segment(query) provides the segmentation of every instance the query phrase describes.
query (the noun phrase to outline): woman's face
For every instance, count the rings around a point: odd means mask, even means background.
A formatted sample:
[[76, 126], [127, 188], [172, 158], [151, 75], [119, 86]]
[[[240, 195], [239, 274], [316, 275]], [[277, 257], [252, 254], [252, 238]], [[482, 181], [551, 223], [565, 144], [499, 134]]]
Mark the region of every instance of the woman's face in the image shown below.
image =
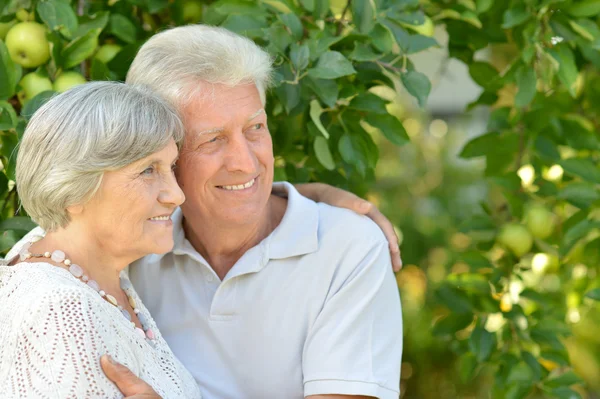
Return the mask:
[[106, 172], [98, 191], [91, 201], [84, 205], [80, 214], [76, 215], [73, 219], [83, 223], [84, 228], [92, 230], [100, 246], [115, 256], [139, 258], [151, 253], [164, 253], [170, 251], [173, 246], [171, 213], [186, 199], [176, 181], [173, 170], [178, 156], [176, 143], [172, 140], [165, 148], [119, 170]]

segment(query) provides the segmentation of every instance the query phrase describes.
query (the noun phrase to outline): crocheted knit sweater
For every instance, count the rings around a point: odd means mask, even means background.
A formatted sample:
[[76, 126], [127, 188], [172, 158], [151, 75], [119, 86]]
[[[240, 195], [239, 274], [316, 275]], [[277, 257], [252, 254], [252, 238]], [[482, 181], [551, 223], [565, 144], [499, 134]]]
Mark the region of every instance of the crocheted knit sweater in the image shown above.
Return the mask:
[[109, 354], [153, 387], [156, 392], [164, 398], [201, 398], [200, 391], [193, 377], [176, 358], [161, 335], [154, 321], [135, 292], [134, 297], [141, 312], [145, 314], [155, 335], [153, 346], [135, 332], [131, 324], [116, 307], [107, 302], [93, 289], [74, 277], [66, 270], [48, 263], [19, 263], [13, 266], [0, 265], [0, 399], [27, 398], [50, 398], [54, 399], [77, 398], [124, 398], [116, 386], [106, 377], [101, 368], [99, 359], [102, 354]]

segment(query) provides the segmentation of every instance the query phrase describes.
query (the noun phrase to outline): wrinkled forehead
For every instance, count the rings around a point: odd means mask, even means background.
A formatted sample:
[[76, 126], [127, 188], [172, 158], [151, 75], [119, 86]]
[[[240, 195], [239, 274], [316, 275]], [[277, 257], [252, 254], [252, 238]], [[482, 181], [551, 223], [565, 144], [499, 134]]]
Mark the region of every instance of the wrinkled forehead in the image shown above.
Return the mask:
[[254, 84], [243, 84], [232, 86], [199, 82], [197, 87], [195, 87], [189, 99], [183, 107], [182, 114], [187, 131], [201, 127], [205, 129], [210, 128], [222, 128], [230, 124], [244, 124], [260, 116], [266, 117], [259, 93]]

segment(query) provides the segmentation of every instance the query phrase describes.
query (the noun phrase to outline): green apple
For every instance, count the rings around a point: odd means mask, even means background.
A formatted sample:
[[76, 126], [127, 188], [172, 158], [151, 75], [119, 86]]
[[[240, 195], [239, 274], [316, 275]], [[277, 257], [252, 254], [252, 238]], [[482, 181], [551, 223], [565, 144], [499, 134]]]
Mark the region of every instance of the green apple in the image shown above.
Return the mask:
[[38, 94], [45, 91], [52, 90], [52, 83], [49, 78], [39, 75], [38, 73], [32, 72], [24, 76], [19, 83], [21, 90], [18, 94], [18, 97], [22, 105], [23, 105]]
[[529, 231], [523, 226], [519, 224], [511, 223], [503, 226], [497, 238], [498, 243], [509, 250], [518, 257], [521, 257], [526, 254], [531, 250], [533, 243], [533, 239]]
[[524, 218], [524, 221], [528, 229], [535, 238], [544, 239], [548, 238], [554, 230], [555, 226], [555, 215], [543, 205], [538, 204], [534, 204], [527, 207]]
[[23, 9], [18, 10], [15, 15], [18, 21], [24, 22], [28, 21], [32, 19], [33, 13], [30, 14], [26, 9], [22, 8]]
[[201, 2], [193, 0], [188, 0], [183, 3], [182, 8], [182, 17], [185, 23], [197, 23], [200, 21], [203, 12]]
[[111, 61], [116, 55], [116, 54], [120, 52], [122, 48], [120, 45], [116, 44], [108, 43], [110, 44], [105, 44], [99, 48], [94, 57], [105, 64]]
[[84, 76], [77, 72], [72, 71], [68, 71], [62, 73], [55, 81], [53, 86], [54, 90], [60, 93], [65, 91], [73, 87], [83, 84], [87, 82]]
[[7, 33], [5, 42], [12, 60], [16, 63], [26, 68], [34, 68], [47, 62], [50, 57], [49, 43], [46, 37], [46, 30], [44, 26], [35, 22], [21, 22], [11, 28]]
[[0, 22], [0, 40], [4, 40], [9, 30], [15, 25], [17, 21], [15, 20], [11, 20], [13, 21], [5, 22]]

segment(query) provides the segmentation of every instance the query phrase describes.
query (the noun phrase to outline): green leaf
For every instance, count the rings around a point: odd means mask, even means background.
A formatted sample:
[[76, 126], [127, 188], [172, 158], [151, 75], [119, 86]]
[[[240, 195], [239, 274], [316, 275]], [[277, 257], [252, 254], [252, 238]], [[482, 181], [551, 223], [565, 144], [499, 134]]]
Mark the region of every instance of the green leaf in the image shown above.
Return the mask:
[[545, 386], [551, 388], [557, 388], [562, 387], [569, 386], [583, 382], [581, 378], [571, 371], [569, 371], [555, 378], [549, 380], [544, 383]]
[[16, 231], [28, 232], [38, 226], [28, 217], [22, 216], [16, 216], [11, 218], [4, 220], [0, 222], [0, 231], [5, 231], [9, 230]]
[[581, 0], [573, 2], [573, 4], [566, 8], [566, 12], [571, 15], [575, 17], [594, 17], [600, 14], [600, 0]]
[[579, 182], [574, 182], [566, 186], [558, 193], [557, 198], [565, 200], [577, 207], [581, 209], [586, 209], [592, 205], [596, 201], [600, 199], [600, 194], [596, 188], [591, 184]]
[[403, 28], [394, 22], [387, 22], [386, 25], [392, 33], [400, 49], [407, 54], [413, 54], [424, 50], [431, 47], [439, 45], [434, 38], [418, 34], [411, 35]]
[[515, 107], [522, 108], [528, 106], [534, 98], [536, 93], [536, 85], [537, 81], [535, 72], [532, 67], [525, 66], [520, 68], [517, 72], [516, 77], [516, 83], [518, 88], [518, 92], [515, 97]]
[[[461, 257], [461, 260], [470, 266], [470, 271], [476, 271], [480, 269], [487, 268], [492, 268], [493, 266], [489, 259], [479, 252], [475, 251], [465, 252]], [[494, 229], [495, 225], [491, 221], [491, 225], [488, 225], [488, 229]], [[461, 225], [462, 229], [465, 227]]]
[[364, 43], [356, 42], [354, 48], [352, 52], [348, 57], [353, 60], [361, 62], [374, 61], [382, 57], [384, 54], [379, 54], [374, 52], [370, 46]]
[[275, 93], [284, 106], [288, 115], [300, 102], [300, 89], [299, 85], [295, 84], [290, 84], [284, 83], [275, 89]]
[[577, 21], [573, 20], [570, 20], [569, 23], [572, 29], [585, 39], [589, 41], [594, 41], [600, 37], [600, 30], [596, 24], [596, 23], [588, 19], [578, 19]]
[[482, 13], [486, 12], [493, 6], [494, 2], [494, 0], [476, 0], [476, 9], [477, 13]]
[[112, 80], [116, 80], [117, 78], [113, 72], [108, 68], [106, 64], [105, 64], [99, 60], [94, 58], [91, 63], [90, 74], [90, 78], [95, 81]]
[[495, 91], [501, 87], [500, 78], [497, 70], [491, 64], [484, 62], [474, 62], [469, 65], [469, 72], [471, 77], [474, 81], [476, 83], [487, 90], [491, 91]]
[[560, 161], [561, 158], [560, 153], [555, 143], [546, 137], [540, 135], [536, 139], [535, 144], [535, 148], [540, 157], [546, 160], [554, 162]]
[[527, 21], [532, 15], [526, 10], [525, 6], [518, 6], [516, 7], [507, 9], [504, 14], [502, 28], [506, 29], [510, 29], [519, 25]]
[[346, 59], [342, 54], [336, 51], [329, 51], [320, 56], [316, 67], [308, 70], [309, 76], [319, 79], [334, 79], [356, 73], [355, 69], [353, 67], [351, 62]]
[[479, 362], [483, 362], [489, 359], [493, 349], [496, 345], [496, 340], [495, 335], [491, 333], [486, 330], [481, 326], [477, 326], [473, 331], [469, 340], [469, 346], [470, 350], [474, 353], [478, 361]]
[[290, 49], [290, 58], [294, 66], [295, 70], [299, 72], [304, 70], [308, 66], [309, 60], [310, 55], [309, 46], [305, 44], [299, 45], [293, 42]]
[[27, 103], [21, 111], [21, 115], [27, 119], [28, 121], [35, 112], [35, 111], [56, 94], [56, 92], [52, 91], [45, 91], [40, 93], [27, 102]]
[[305, 80], [307, 84], [319, 98], [321, 101], [329, 107], [334, 107], [337, 101], [339, 93], [338, 83], [334, 80], [316, 79], [309, 77]]
[[315, 4], [315, 0], [299, 0], [301, 5], [308, 11], [313, 12], [314, 10]]
[[427, 76], [419, 72], [415, 71], [409, 71], [402, 74], [401, 77], [402, 82], [407, 91], [418, 100], [420, 107], [425, 107], [431, 88], [431, 84]]
[[117, 37], [125, 42], [130, 44], [134, 43], [137, 39], [137, 34], [135, 25], [126, 17], [120, 14], [111, 14], [110, 17], [108, 27], [108, 31], [113, 34]]
[[556, 398], [559, 399], [581, 399], [581, 397], [579, 393], [569, 388], [565, 387], [561, 387], [554, 389], [551, 391], [551, 395]]
[[304, 29], [302, 24], [299, 18], [293, 13], [288, 13], [284, 14], [279, 14], [279, 17], [284, 24], [286, 26], [291, 30], [292, 35], [295, 40], [299, 40], [303, 38]]
[[330, 9], [330, 1], [328, 0], [313, 0], [314, 2], [313, 16], [317, 19], [323, 19], [327, 14]]
[[559, 64], [558, 76], [561, 81], [567, 88], [572, 96], [575, 97], [576, 93], [575, 88], [575, 83], [579, 72], [575, 62], [575, 58], [571, 49], [565, 44], [561, 44], [548, 51]]
[[352, 0], [351, 7], [354, 21], [358, 29], [358, 31], [364, 34], [368, 34], [375, 26], [375, 15], [374, 4], [372, 4], [371, 0]]
[[17, 82], [17, 76], [16, 69], [15, 65], [10, 56], [7, 48], [4, 41], [0, 40], [0, 82], [3, 82], [0, 86], [0, 100], [4, 99], [8, 99], [14, 95]]
[[388, 114], [386, 107], [386, 102], [382, 98], [372, 93], [368, 92], [355, 97], [349, 104], [349, 108], [361, 111], [384, 115]]
[[343, 160], [349, 164], [353, 164], [357, 159], [357, 149], [355, 149], [354, 145], [351, 138], [350, 134], [346, 133], [339, 139], [338, 145], [338, 149]]
[[13, 231], [6, 231], [0, 234], [0, 251], [4, 252], [7, 251], [13, 247], [19, 240], [19, 236]]
[[371, 40], [376, 49], [383, 53], [387, 53], [391, 52], [394, 44], [394, 38], [392, 34], [389, 29], [385, 26], [381, 24], [377, 24], [370, 33]]
[[467, 295], [462, 291], [447, 284], [442, 284], [436, 291], [435, 293], [441, 303], [443, 304], [453, 311], [460, 314], [463, 313], [472, 313], [472, 306], [469, 300]]
[[44, 0], [37, 4], [37, 11], [40, 17], [50, 30], [59, 31], [66, 39], [71, 39], [72, 35], [77, 31], [78, 25], [77, 17], [70, 4], [59, 0]]
[[[244, 36], [255, 39], [263, 36], [263, 30], [269, 26], [269, 24], [265, 16], [257, 15], [233, 14], [227, 16], [225, 20], [220, 26], [224, 28]], [[292, 38], [286, 31], [286, 36]], [[285, 26], [281, 28], [285, 30]]]
[[589, 291], [585, 294], [585, 297], [589, 298], [596, 301], [600, 301], [600, 288], [596, 288]]
[[388, 140], [394, 144], [401, 146], [409, 142], [409, 137], [403, 125], [395, 116], [387, 114], [388, 115], [381, 115], [370, 113], [365, 118], [368, 124], [379, 129]]
[[471, 353], [466, 353], [459, 358], [458, 370], [460, 377], [461, 381], [465, 384], [472, 380], [475, 375], [477, 368], [478, 363], [476, 357]]
[[91, 16], [87, 16], [81, 17], [80, 21], [79, 26], [76, 31], [73, 35], [73, 37], [77, 38], [82, 36], [88, 33], [89, 31], [98, 29], [102, 31], [108, 23], [110, 13], [107, 11], [103, 11], [95, 14]]
[[96, 29], [90, 31], [84, 35], [72, 41], [63, 48], [62, 53], [64, 64], [64, 68], [67, 69], [74, 67], [92, 55], [95, 51], [98, 45], [98, 37], [100, 33], [100, 29]]
[[473, 319], [473, 313], [466, 313], [452, 314], [452, 313], [447, 316], [437, 320], [433, 327], [432, 334], [435, 336], [441, 336], [452, 335], [461, 330], [467, 327], [472, 323]]
[[0, 101], [0, 131], [12, 129], [12, 128], [16, 127], [18, 119], [17, 115], [11, 104], [6, 101]]
[[588, 236], [591, 233], [596, 233], [600, 228], [600, 222], [595, 222], [588, 220], [583, 220], [568, 229], [567, 229], [562, 239], [561, 245], [559, 251], [560, 256], [564, 256], [568, 254], [573, 247], [581, 240]]
[[327, 139], [321, 136], [316, 136], [314, 143], [314, 149], [317, 159], [325, 168], [329, 170], [334, 170], [335, 166], [331, 152], [329, 148]]
[[600, 169], [595, 163], [590, 160], [586, 158], [571, 158], [558, 162], [562, 167], [566, 173], [573, 175], [578, 176], [585, 180], [593, 183], [600, 184]]
[[327, 139], [329, 139], [330, 135], [321, 122], [320, 117], [323, 112], [323, 110], [317, 99], [311, 101], [310, 106], [310, 110], [309, 112], [311, 119], [315, 124], [318, 129], [323, 135]]
[[542, 367], [538, 361], [531, 353], [526, 351], [522, 351], [521, 356], [527, 365], [528, 365], [532, 372], [534, 381], [538, 381], [541, 379], [542, 375]]

